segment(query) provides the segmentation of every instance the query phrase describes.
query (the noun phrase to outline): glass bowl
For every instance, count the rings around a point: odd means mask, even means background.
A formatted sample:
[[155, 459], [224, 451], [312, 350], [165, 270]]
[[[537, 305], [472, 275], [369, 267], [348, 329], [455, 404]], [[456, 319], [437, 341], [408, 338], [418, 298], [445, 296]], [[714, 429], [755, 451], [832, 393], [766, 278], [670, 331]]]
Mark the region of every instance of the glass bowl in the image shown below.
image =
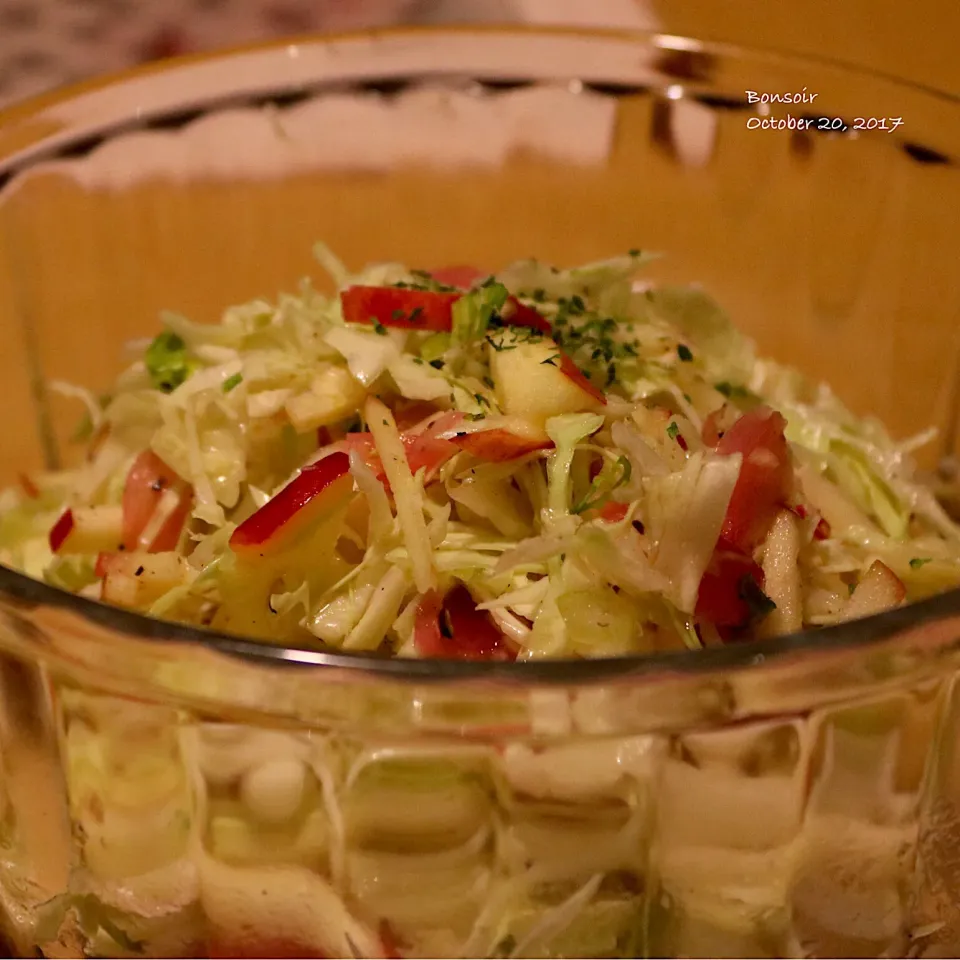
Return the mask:
[[[501, 665], [401, 661], [273, 647], [150, 620], [62, 593], [1, 568], [0, 584], [0, 913], [7, 954], [130, 956], [948, 956], [960, 949], [960, 754], [957, 747], [960, 591], [845, 626], [762, 643], [641, 659]], [[47, 388], [52, 379], [102, 386], [121, 368], [123, 341], [152, 333], [161, 307], [211, 321], [222, 307], [317, 277], [310, 246], [322, 238], [351, 265], [392, 257], [422, 266], [466, 261], [496, 267], [524, 255], [570, 264], [643, 245], [670, 254], [651, 267], [656, 278], [704, 282], [765, 350], [831, 382], [856, 410], [877, 412], [901, 436], [934, 423], [942, 429], [928, 465], [955, 453], [960, 106], [954, 98], [838, 65], [663, 36], [558, 30], [446, 29], [340, 36], [192, 58], [51, 94], [0, 115], [0, 306], [4, 476], [70, 462], [76, 409]]]

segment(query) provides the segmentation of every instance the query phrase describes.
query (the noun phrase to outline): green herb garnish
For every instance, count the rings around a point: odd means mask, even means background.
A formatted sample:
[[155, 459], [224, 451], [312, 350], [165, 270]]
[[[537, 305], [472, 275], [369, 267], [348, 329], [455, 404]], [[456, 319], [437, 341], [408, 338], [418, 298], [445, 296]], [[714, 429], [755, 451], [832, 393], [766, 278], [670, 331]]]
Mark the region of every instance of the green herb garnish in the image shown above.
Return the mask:
[[684, 344], [679, 344], [677, 347], [677, 353], [680, 360], [684, 362], [689, 362], [693, 360], [693, 355], [690, 349]]
[[918, 569], [928, 563], [932, 562], [932, 558], [924, 558], [917, 557], [910, 559], [909, 566], [913, 569]]
[[165, 393], [170, 393], [183, 383], [193, 371], [193, 367], [187, 355], [186, 344], [180, 336], [170, 331], [164, 331], [153, 340], [147, 349], [145, 356], [145, 364], [154, 387]]
[[755, 395], [746, 388], [740, 385], [736, 385], [725, 381], [715, 384], [715, 389], [720, 393], [729, 399], [752, 399]]
[[230, 392], [238, 386], [243, 380], [242, 374], [238, 372], [232, 375], [225, 380], [222, 385], [222, 389], [225, 394]]

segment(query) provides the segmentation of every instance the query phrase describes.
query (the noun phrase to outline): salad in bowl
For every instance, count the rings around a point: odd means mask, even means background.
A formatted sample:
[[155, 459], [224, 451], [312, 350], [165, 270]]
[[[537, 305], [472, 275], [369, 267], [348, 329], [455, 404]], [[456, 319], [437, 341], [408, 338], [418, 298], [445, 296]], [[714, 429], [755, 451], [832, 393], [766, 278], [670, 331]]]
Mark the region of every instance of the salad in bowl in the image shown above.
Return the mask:
[[326, 296], [305, 280], [297, 293], [228, 308], [218, 325], [202, 325], [168, 312], [158, 337], [134, 347], [138, 357], [102, 397], [76, 385], [54, 384], [85, 404], [86, 459], [68, 470], [22, 476], [19, 489], [5, 492], [0, 520], [0, 560], [67, 590], [146, 614], [285, 645], [403, 657], [503, 660], [621, 656], [743, 642], [863, 617], [960, 584], [960, 531], [919, 477], [909, 455], [929, 434], [897, 444], [877, 421], [852, 415], [829, 389], [761, 356], [703, 289], [644, 283], [642, 250], [564, 270], [533, 260], [518, 262], [493, 275], [468, 266], [424, 271], [386, 262], [352, 274], [325, 246], [316, 250], [336, 289]]

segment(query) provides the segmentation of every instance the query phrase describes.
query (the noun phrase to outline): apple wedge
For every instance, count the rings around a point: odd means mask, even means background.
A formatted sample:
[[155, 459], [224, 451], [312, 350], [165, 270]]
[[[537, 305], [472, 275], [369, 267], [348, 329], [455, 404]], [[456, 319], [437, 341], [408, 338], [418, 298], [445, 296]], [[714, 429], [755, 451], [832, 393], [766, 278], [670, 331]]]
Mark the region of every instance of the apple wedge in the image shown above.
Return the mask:
[[94, 572], [96, 577], [101, 580], [105, 578], [112, 562], [120, 554], [110, 551], [100, 551], [95, 562]]
[[170, 467], [151, 450], [147, 449], [136, 458], [127, 475], [122, 498], [123, 520], [123, 548], [131, 552], [140, 549], [158, 552], [175, 550], [192, 506], [192, 488]]
[[595, 387], [551, 338], [520, 339], [511, 340], [508, 333], [492, 348], [490, 361], [497, 399], [502, 410], [510, 416], [518, 417], [542, 429], [549, 418], [563, 414], [592, 410], [605, 403], [603, 392]]
[[[506, 642], [504, 636], [488, 612], [477, 609], [476, 602], [465, 585], [458, 584], [444, 596], [432, 589], [422, 597], [417, 607], [414, 630], [414, 644], [422, 657], [445, 659], [496, 661], [513, 661], [517, 655]], [[446, 636], [443, 627], [444, 623], [449, 628]]]
[[49, 532], [49, 544], [52, 551], [59, 555], [91, 554], [119, 550], [123, 537], [123, 512], [120, 506], [97, 506], [80, 508], [68, 508], [58, 519]]
[[906, 590], [903, 583], [890, 568], [877, 559], [871, 565], [858, 584], [842, 610], [841, 620], [851, 620], [870, 616], [901, 605], [906, 597]]
[[345, 367], [331, 366], [314, 378], [308, 390], [287, 400], [283, 407], [297, 433], [305, 433], [336, 424], [355, 413], [362, 403], [366, 395], [364, 387], [356, 380]]
[[396, 328], [438, 332], [451, 330], [453, 305], [463, 295], [458, 292], [437, 292], [395, 287], [363, 286], [351, 286], [341, 292], [340, 296], [344, 320], [349, 323], [376, 324]]
[[269, 501], [236, 528], [231, 537], [230, 546], [238, 556], [250, 558], [273, 556], [288, 548], [323, 519], [330, 517], [347, 506], [353, 494], [353, 479], [349, 472], [349, 456], [342, 452], [336, 452], [307, 466]]
[[482, 460], [496, 463], [510, 461], [538, 451], [551, 448], [553, 443], [547, 434], [517, 417], [490, 417], [480, 421], [461, 424], [441, 435], [443, 439], [448, 440], [460, 449]]
[[105, 602], [131, 609], [145, 609], [170, 590], [186, 582], [189, 571], [188, 562], [177, 553], [171, 552], [156, 553], [135, 552], [116, 554], [102, 562], [104, 573], [100, 597]]

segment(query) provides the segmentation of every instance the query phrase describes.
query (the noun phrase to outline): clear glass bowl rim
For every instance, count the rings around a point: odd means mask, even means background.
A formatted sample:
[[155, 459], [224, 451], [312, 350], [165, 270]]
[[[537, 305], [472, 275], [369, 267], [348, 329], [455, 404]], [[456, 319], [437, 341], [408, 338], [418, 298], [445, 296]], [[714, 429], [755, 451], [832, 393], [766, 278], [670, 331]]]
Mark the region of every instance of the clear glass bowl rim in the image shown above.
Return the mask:
[[[59, 609], [82, 621], [134, 639], [199, 647], [246, 661], [250, 666], [325, 667], [410, 682], [487, 681], [528, 685], [532, 683], [579, 685], [653, 674], [701, 674], [734, 672], [776, 662], [866, 651], [905, 632], [960, 616], [960, 588], [906, 606], [859, 620], [772, 639], [699, 650], [588, 660], [559, 659], [511, 663], [399, 659], [367, 653], [337, 653], [263, 643], [202, 628], [156, 619], [68, 593], [0, 564], [0, 592], [14, 607]], [[578, 37], [598, 42], [627, 41], [652, 50], [709, 53], [725, 59], [745, 58], [794, 66], [806, 64], [892, 85], [954, 108], [960, 103], [960, 96], [888, 74], [831, 58], [796, 55], [788, 51], [639, 30], [494, 24], [482, 25], [408, 26], [274, 40], [179, 57], [67, 85], [0, 109], [0, 130], [41, 119], [47, 111], [85, 95], [118, 89], [129, 81], [162, 77], [196, 64], [223, 63], [242, 56], [288, 57], [292, 48], [322, 46], [347, 41], [447, 35], [489, 43], [505, 37]], [[41, 133], [24, 148], [0, 157], [0, 180], [48, 154], [53, 139], [57, 150], [92, 135], [89, 129]], [[124, 122], [105, 124], [97, 132], [108, 137], [128, 125], [171, 112], [170, 106], [154, 111], [147, 109]], [[217, 106], [216, 101], [204, 100], [205, 107]], [[511, 70], [511, 80], [523, 72]], [[383, 79], [370, 73], [368, 79]]]

